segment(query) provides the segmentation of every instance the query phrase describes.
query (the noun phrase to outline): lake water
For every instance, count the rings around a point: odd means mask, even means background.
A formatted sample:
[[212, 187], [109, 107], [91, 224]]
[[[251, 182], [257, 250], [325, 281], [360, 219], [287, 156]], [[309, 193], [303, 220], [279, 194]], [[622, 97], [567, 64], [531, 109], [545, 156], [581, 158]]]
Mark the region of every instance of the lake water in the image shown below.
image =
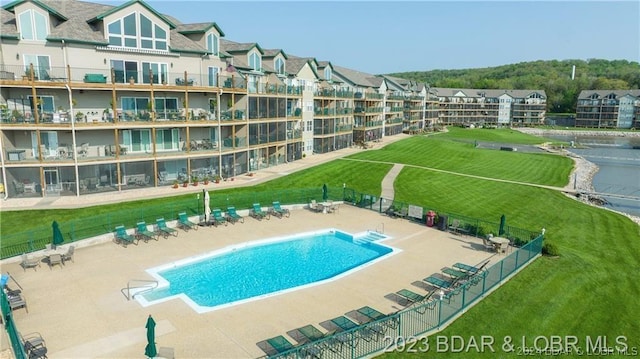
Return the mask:
[[[548, 136], [544, 137], [567, 142], [574, 141], [577, 147], [586, 147], [584, 148], [571, 148], [570, 151], [592, 162], [598, 166], [599, 170], [593, 178], [593, 186], [596, 192], [631, 196], [640, 198], [640, 138], [618, 137], [593, 137], [571, 136]], [[636, 216], [640, 216], [640, 199], [624, 199], [604, 196], [609, 203], [607, 207]]]

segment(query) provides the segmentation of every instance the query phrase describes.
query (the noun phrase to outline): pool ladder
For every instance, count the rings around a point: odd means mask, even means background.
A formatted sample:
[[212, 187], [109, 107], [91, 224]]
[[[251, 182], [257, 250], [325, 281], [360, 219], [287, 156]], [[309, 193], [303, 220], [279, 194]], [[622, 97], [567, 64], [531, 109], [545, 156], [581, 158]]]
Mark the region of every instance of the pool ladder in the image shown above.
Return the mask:
[[[121, 289], [121, 293], [129, 300], [134, 299], [135, 295], [136, 295], [148, 292], [158, 287], [158, 282], [155, 280], [145, 280], [133, 279], [128, 282], [126, 287]], [[130, 291], [136, 289], [144, 289], [139, 291], [132, 295]]]

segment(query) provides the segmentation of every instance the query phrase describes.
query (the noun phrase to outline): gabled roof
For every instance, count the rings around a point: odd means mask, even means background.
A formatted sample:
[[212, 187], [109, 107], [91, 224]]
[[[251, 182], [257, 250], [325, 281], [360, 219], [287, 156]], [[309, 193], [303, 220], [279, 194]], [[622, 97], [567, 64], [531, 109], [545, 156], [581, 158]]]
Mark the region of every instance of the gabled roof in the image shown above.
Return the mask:
[[211, 28], [215, 28], [218, 33], [219, 33], [222, 38], [226, 35], [223, 32], [215, 22], [206, 22], [208, 23], [203, 23], [181, 24], [177, 24], [176, 27], [177, 31], [182, 34], [192, 34], [205, 33], [211, 29]]
[[594, 93], [600, 98], [604, 98], [610, 94], [614, 94], [618, 98], [623, 96], [628, 95], [638, 98], [640, 98], [640, 89], [632, 89], [628, 90], [584, 90], [579, 93], [578, 99], [589, 99]]
[[55, 6], [51, 6], [51, 4], [42, 1], [36, 0], [16, 0], [4, 6], [3, 5], [3, 9], [10, 11], [16, 6], [26, 2], [30, 2], [38, 6], [47, 11], [61, 20], [66, 21], [68, 18], [64, 14], [57, 10]]
[[97, 15], [93, 18], [89, 19], [88, 22], [91, 23], [95, 21], [102, 20], [106, 17], [114, 13], [130, 6], [137, 3], [141, 5], [151, 12], [156, 16], [161, 19], [168, 24], [171, 29], [173, 29], [177, 26], [175, 24], [163, 15], [159, 13], [153, 8], [141, 0], [131, 0], [119, 6], [113, 7], [110, 9]]
[[432, 87], [430, 92], [437, 96], [446, 97], [450, 97], [455, 96], [458, 92], [462, 92], [465, 97], [475, 98], [476, 97], [497, 98], [505, 94], [513, 98], [526, 98], [535, 93], [539, 94], [544, 98], [546, 98], [546, 94], [544, 90], [529, 90], [525, 89], [521, 90], [489, 89], [471, 89], [449, 88], [442, 88]]
[[307, 57], [301, 57], [290, 55], [287, 61], [287, 73], [291, 74], [295, 74], [299, 73], [304, 66], [308, 64], [310, 69], [312, 70], [316, 78], [320, 78], [315, 68], [311, 63], [316, 62], [315, 58]]
[[54, 27], [52, 26], [47, 40], [52, 41], [63, 41], [77, 43], [82, 43], [108, 46], [108, 42], [99, 30], [86, 21], [98, 13], [106, 11], [113, 6], [77, 1], [63, 1], [41, 0], [52, 8], [56, 8], [58, 12], [63, 13], [68, 15], [67, 21], [61, 22]]
[[221, 38], [220, 43], [220, 48], [230, 54], [234, 55], [238, 53], [247, 53], [254, 48], [257, 48], [260, 53], [264, 55], [264, 52], [260, 46], [256, 43], [239, 43]]
[[278, 54], [282, 54], [282, 56], [286, 59], [288, 59], [288, 55], [281, 49], [264, 49], [263, 54], [263, 58], [275, 58]]
[[19, 39], [19, 34], [17, 30], [15, 16], [14, 14], [8, 11], [3, 8], [0, 8], [0, 21], [1, 19], [0, 28], [0, 38], [13, 39]]

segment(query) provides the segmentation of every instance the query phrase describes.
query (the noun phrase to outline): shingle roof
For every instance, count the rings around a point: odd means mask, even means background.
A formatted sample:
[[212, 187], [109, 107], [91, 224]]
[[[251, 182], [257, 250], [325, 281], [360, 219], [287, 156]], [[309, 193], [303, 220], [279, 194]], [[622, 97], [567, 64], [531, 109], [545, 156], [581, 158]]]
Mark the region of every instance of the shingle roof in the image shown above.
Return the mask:
[[432, 87], [430, 92], [438, 96], [451, 97], [455, 95], [456, 93], [461, 92], [467, 97], [481, 97], [481, 93], [484, 93], [484, 97], [496, 98], [502, 95], [506, 94], [514, 98], [525, 98], [536, 92], [546, 98], [546, 94], [544, 90], [516, 90], [494, 89], [472, 89], [450, 88], [442, 88]]
[[240, 43], [224, 39], [220, 39], [220, 45], [221, 49], [231, 54], [241, 52], [245, 53], [249, 51], [255, 47], [259, 50], [262, 55], [264, 52], [257, 43]]
[[19, 34], [16, 27], [16, 22], [14, 14], [4, 9], [0, 9], [0, 37], [11, 38], [18, 38]]
[[285, 59], [288, 59], [288, 55], [281, 49], [264, 49], [263, 52], [263, 57], [272, 58], [276, 57], [279, 53], [283, 53], [282, 54]]
[[617, 98], [624, 96], [628, 94], [632, 96], [640, 98], [640, 89], [633, 89], [631, 90], [584, 90], [579, 93], [578, 99], [588, 99], [594, 94], [598, 95], [599, 98], [603, 98], [613, 93]]
[[182, 24], [174, 22], [179, 33], [185, 34], [196, 33], [203, 33], [207, 32], [210, 28], [215, 28], [218, 33], [222, 36], [225, 36], [222, 31], [215, 22], [197, 23], [186, 24]]
[[371, 87], [379, 87], [382, 83], [383, 79], [374, 75], [334, 65], [333, 67], [334, 71], [354, 84], [358, 86]]

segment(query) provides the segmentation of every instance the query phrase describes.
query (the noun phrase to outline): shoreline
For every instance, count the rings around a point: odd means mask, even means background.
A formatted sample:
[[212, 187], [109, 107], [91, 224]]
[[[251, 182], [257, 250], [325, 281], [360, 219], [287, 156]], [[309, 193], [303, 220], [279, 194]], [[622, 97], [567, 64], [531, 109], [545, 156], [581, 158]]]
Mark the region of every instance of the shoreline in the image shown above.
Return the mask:
[[[566, 156], [572, 159], [574, 163], [573, 168], [569, 176], [569, 183], [563, 188], [567, 190], [582, 192], [595, 192], [593, 185], [593, 178], [600, 168], [597, 165], [574, 153], [565, 149], [560, 150], [549, 147], [549, 142], [539, 146], [547, 152]], [[592, 202], [589, 197], [585, 196], [578, 197], [574, 195], [566, 194], [568, 197], [586, 204], [614, 212], [622, 215], [630, 219], [640, 226], [640, 217], [606, 207]], [[550, 134], [574, 134], [578, 131], [562, 130], [544, 130], [525, 128], [517, 128], [518, 131], [540, 137], [544, 137], [543, 133]], [[608, 136], [603, 133], [616, 133], [618, 137], [625, 137], [618, 134], [626, 134], [630, 137], [640, 137], [640, 132], [625, 132], [603, 131], [596, 131], [603, 136]], [[580, 135], [587, 135], [587, 131], [583, 131]]]

